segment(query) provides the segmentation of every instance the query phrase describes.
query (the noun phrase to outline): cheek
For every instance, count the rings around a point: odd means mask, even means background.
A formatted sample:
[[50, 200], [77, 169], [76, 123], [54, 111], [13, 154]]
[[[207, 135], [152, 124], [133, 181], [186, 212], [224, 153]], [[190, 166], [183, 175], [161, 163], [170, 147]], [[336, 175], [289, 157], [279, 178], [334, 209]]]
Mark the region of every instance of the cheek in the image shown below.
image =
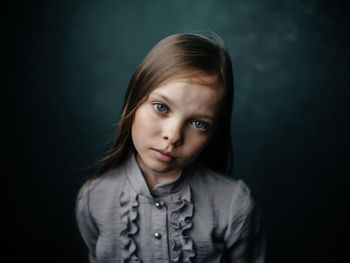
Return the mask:
[[136, 111], [132, 127], [132, 132], [133, 140], [141, 140], [146, 137], [156, 133], [156, 123], [154, 119], [147, 108], [148, 107], [141, 107]]
[[206, 135], [190, 134], [187, 139], [186, 150], [185, 149], [186, 155], [191, 155], [198, 156], [204, 149], [209, 142], [210, 138]]

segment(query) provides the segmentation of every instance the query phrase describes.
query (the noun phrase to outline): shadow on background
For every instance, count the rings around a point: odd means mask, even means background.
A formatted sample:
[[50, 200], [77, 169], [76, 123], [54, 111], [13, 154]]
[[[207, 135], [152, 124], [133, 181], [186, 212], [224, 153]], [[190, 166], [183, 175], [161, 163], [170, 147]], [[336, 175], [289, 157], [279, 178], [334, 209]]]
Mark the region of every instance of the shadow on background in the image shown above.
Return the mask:
[[104, 155], [113, 136], [125, 90], [133, 71], [152, 46], [162, 38], [173, 33], [215, 31], [224, 39], [232, 57], [236, 83], [233, 128], [235, 156], [234, 177], [243, 179], [251, 188], [264, 213], [268, 244], [268, 262], [349, 262], [347, 247], [349, 243], [349, 217], [345, 214], [349, 206], [349, 117], [348, 113], [349, 87], [349, 41], [347, 29], [348, 12], [345, 5], [331, 1], [209, 1], [114, 1], [63, 1], [29, 1], [13, 3], [5, 9], [6, 47], [4, 51], [6, 68], [3, 103], [6, 117], [5, 132], [5, 159], [8, 170], [4, 168], [2, 232], [6, 244], [5, 253], [15, 260], [51, 262], [85, 262], [86, 251], [75, 225], [74, 204], [77, 192], [86, 177], [93, 171], [96, 161]]

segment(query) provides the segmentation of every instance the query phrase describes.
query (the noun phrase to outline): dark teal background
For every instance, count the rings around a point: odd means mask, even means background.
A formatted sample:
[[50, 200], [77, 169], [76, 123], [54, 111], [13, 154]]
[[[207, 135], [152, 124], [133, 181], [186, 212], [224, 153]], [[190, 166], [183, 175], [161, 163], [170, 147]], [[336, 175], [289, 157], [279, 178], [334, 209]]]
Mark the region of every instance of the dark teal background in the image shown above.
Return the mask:
[[5, 72], [2, 87], [6, 121], [3, 126], [6, 166], [2, 173], [3, 183], [2, 239], [6, 244], [4, 251], [14, 259], [7, 262], [84, 262], [86, 251], [75, 225], [74, 203], [77, 192], [84, 179], [92, 172], [96, 161], [103, 156], [115, 131], [125, 90], [132, 73], [151, 47], [164, 37], [174, 33], [216, 31], [225, 41], [233, 60], [235, 79], [235, 102], [232, 123], [235, 156], [234, 177], [243, 179], [250, 187], [258, 203], [263, 210], [268, 242], [268, 262], [349, 262], [349, 217], [345, 214], [349, 208], [349, 66], [348, 7], [337, 1], [260, 1], [256, 0], [216, 1], [212, 0], [146, 1], [80, 1], [53, 0], [14, 2], [4, 8], [5, 44], [3, 49]]

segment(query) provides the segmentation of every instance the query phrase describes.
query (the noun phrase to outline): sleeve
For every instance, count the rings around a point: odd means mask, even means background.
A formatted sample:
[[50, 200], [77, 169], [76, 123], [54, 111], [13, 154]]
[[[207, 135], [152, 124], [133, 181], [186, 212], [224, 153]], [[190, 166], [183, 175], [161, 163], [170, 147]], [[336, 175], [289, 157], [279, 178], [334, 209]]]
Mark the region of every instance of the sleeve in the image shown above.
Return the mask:
[[249, 190], [241, 180], [240, 182], [243, 187], [241, 192], [233, 203], [230, 213], [230, 220], [225, 237], [226, 243], [228, 262], [243, 263], [264, 263], [265, 261], [266, 242], [262, 222], [261, 211], [256, 205], [251, 196]]
[[85, 184], [81, 189], [78, 195], [76, 202], [76, 218], [78, 227], [81, 235], [87, 247], [89, 252], [88, 257], [90, 263], [97, 263], [95, 252], [96, 243], [98, 238], [99, 234], [98, 228], [91, 215], [89, 205], [89, 185]]

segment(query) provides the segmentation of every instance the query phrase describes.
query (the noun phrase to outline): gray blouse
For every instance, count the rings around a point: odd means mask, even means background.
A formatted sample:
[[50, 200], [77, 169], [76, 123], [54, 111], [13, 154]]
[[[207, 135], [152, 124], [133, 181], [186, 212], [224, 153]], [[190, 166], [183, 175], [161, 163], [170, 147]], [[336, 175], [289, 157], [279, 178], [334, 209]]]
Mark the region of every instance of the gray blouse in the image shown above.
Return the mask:
[[109, 172], [102, 177], [92, 180], [81, 189], [77, 198], [76, 211], [78, 226], [89, 251], [89, 262], [155, 262], [202, 262], [215, 263], [224, 262], [247, 263], [247, 262], [262, 263], [265, 257], [265, 246], [260, 217], [248, 188], [241, 180], [234, 180], [219, 174], [198, 163], [192, 163], [186, 167], [175, 181], [156, 185], [150, 192], [133, 154], [129, 159], [117, 168]]

